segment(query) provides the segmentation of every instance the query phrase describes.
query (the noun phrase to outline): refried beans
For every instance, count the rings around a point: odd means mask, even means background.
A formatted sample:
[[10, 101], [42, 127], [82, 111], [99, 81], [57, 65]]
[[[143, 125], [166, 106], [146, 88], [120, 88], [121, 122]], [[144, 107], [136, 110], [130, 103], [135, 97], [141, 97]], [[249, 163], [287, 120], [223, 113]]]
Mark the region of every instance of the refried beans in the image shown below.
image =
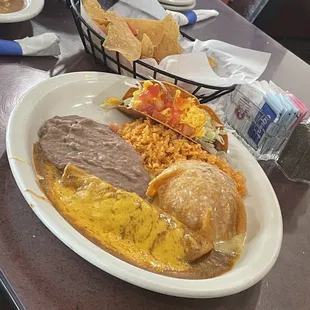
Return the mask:
[[74, 115], [61, 117], [57, 116], [46, 121], [40, 129], [38, 133], [40, 146], [45, 157], [54, 165], [59, 169], [63, 170], [69, 162], [74, 165], [106, 181], [115, 186], [130, 192], [134, 192], [144, 198], [150, 178], [143, 166], [141, 157], [134, 149], [131, 145], [111, 130], [106, 125], [100, 124], [90, 119]]

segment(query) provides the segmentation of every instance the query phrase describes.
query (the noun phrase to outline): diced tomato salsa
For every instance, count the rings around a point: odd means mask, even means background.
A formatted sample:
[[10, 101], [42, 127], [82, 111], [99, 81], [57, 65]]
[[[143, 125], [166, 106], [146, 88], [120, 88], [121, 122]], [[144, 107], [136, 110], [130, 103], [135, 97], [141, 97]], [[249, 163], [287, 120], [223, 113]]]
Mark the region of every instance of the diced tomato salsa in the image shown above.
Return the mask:
[[[143, 91], [139, 96], [139, 100], [142, 102], [137, 109], [142, 112], [153, 117], [155, 119], [163, 123], [167, 124], [173, 128], [183, 133], [184, 135], [192, 137], [195, 135], [195, 129], [188, 125], [180, 123], [181, 115], [186, 112], [181, 109], [187, 102], [187, 98], [177, 97], [173, 98], [171, 94], [164, 92], [158, 84], [152, 84], [148, 89]], [[169, 108], [171, 109], [169, 117], [165, 116], [161, 112]]]

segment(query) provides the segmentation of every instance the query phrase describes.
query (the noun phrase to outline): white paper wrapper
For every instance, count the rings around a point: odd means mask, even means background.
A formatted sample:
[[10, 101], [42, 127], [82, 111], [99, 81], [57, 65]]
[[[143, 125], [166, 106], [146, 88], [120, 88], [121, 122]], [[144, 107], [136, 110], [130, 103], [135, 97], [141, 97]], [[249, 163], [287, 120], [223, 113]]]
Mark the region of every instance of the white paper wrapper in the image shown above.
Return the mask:
[[[242, 48], [219, 41], [214, 40], [202, 41], [198, 40], [191, 42], [181, 37], [180, 43], [185, 50], [185, 54], [168, 56], [158, 64], [154, 59], [143, 59], [142, 61], [163, 70], [186, 79], [213, 86], [228, 87], [237, 84], [246, 84], [257, 80], [264, 71], [267, 65], [271, 55], [267, 53]], [[157, 0], [121, 0], [111, 8], [123, 17], [144, 18], [161, 19], [167, 14]], [[87, 14], [84, 9], [81, 1], [81, 14], [88, 24], [102, 36], [106, 37], [101, 30], [91, 19]], [[136, 71], [146, 78], [153, 77], [153, 70], [149, 69], [137, 64]], [[212, 56], [218, 64], [214, 70], [210, 66], [207, 55]], [[192, 92], [196, 87], [186, 83], [178, 83], [178, 85]], [[120, 61], [124, 66], [132, 68], [132, 63], [128, 62], [124, 57], [120, 56]], [[117, 65], [108, 60], [106, 65], [118, 73]], [[157, 74], [156, 79], [174, 82], [174, 79], [167, 78], [161, 74]], [[198, 95], [204, 94], [208, 95], [212, 94], [215, 90], [201, 90]], [[120, 74], [132, 77], [132, 74], [122, 68]], [[92, 35], [93, 42], [100, 48], [100, 40]], [[117, 54], [106, 50], [107, 54], [115, 59]], [[97, 57], [102, 58], [102, 55], [95, 50]]]
[[157, 0], [120, 0], [114, 5], [109, 9], [118, 13], [122, 16], [125, 17], [145, 19], [151, 19], [160, 20], [164, 18], [167, 14], [165, 10], [159, 3]]
[[60, 54], [60, 49], [59, 45], [60, 41], [59, 37], [54, 33], [44, 33], [44, 34], [32, 37], [27, 37], [23, 39], [17, 40], [14, 42], [18, 42], [21, 47], [22, 48], [23, 56], [59, 56]]
[[181, 26], [187, 25], [193, 23], [200, 22], [198, 21], [206, 20], [213, 17], [216, 17], [220, 14], [215, 10], [207, 10], [202, 9], [198, 10], [194, 10], [189, 12], [192, 13], [193, 13], [196, 18], [194, 21], [193, 21], [187, 17], [187, 15], [180, 12], [166, 10], [167, 13], [172, 15], [177, 23]]

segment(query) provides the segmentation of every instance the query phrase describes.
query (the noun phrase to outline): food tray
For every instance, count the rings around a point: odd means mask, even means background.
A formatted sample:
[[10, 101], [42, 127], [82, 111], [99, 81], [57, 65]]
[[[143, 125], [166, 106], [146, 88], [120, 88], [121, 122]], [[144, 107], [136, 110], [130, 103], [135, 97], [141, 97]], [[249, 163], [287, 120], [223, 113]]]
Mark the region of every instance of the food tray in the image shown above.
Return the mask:
[[[204, 84], [183, 78], [154, 67], [140, 60], [134, 61], [133, 64], [132, 69], [125, 65], [120, 60], [120, 55], [117, 51], [114, 58], [110, 52], [105, 50], [103, 43], [105, 39], [92, 28], [88, 24], [82, 17], [80, 11], [80, 0], [67, 0], [67, 4], [71, 11], [77, 28], [86, 52], [91, 54], [93, 57], [95, 62], [103, 66], [113, 72], [120, 74], [124, 74], [131, 77], [144, 80], [150, 79], [150, 77], [140, 74], [137, 69], [137, 65], [148, 70], [148, 72], [151, 72], [154, 79], [161, 75], [168, 78], [173, 79], [175, 85], [178, 85], [186, 83], [193, 89], [192, 94], [197, 96], [201, 103], [205, 103], [229, 93], [235, 89], [235, 85], [227, 87], [218, 87]], [[115, 1], [106, 1], [106, 5], [104, 5], [104, 9], [107, 9], [113, 5]], [[193, 38], [181, 31], [182, 35], [189, 40], [194, 41]], [[209, 93], [208, 95], [200, 95], [205, 93]], [[212, 94], [209, 92], [213, 90]]]

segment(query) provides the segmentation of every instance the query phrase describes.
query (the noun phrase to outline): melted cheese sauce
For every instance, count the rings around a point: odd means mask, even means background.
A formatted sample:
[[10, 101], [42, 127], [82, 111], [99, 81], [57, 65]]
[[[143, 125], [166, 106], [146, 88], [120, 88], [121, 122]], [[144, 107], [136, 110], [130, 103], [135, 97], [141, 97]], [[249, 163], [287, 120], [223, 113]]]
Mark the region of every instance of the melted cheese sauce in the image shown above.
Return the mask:
[[[210, 243], [203, 241], [205, 239], [191, 233], [188, 228], [178, 221], [147, 202], [134, 193], [130, 193], [117, 188], [102, 180], [88, 173], [69, 164], [62, 175], [59, 170], [47, 161], [40, 162], [35, 156], [36, 169], [43, 178], [39, 181], [45, 193], [54, 206], [68, 222], [84, 235], [108, 251], [138, 266], [161, 273], [166, 271], [175, 272], [185, 271], [189, 269], [188, 259], [198, 251], [209, 252], [212, 247]], [[200, 252], [200, 256], [205, 253]]]

